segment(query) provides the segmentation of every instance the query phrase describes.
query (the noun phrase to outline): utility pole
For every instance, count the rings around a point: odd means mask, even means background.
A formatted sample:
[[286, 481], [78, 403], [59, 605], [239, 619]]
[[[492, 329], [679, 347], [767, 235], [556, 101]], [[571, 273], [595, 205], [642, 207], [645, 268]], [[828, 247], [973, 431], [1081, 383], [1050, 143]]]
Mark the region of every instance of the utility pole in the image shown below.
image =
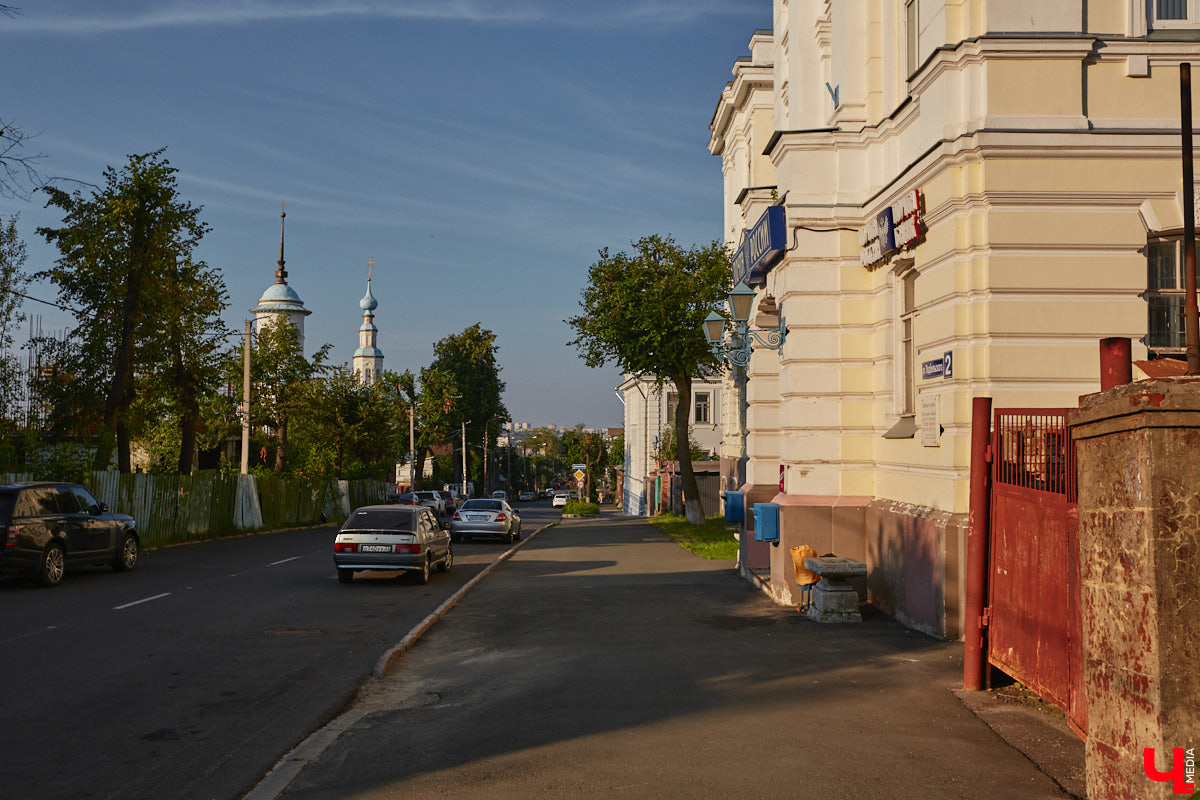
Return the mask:
[[462, 494], [465, 499], [467, 496], [467, 453], [466, 430], [466, 421], [464, 420], [462, 424]]
[[415, 490], [415, 408], [410, 403], [409, 414], [410, 450], [409, 455], [410, 459], [409, 463], [410, 469], [410, 484], [409, 491]]
[[241, 451], [240, 470], [241, 474], [248, 474], [250, 425], [250, 367], [251, 345], [251, 321], [246, 319], [243, 360], [243, 394], [241, 412]]

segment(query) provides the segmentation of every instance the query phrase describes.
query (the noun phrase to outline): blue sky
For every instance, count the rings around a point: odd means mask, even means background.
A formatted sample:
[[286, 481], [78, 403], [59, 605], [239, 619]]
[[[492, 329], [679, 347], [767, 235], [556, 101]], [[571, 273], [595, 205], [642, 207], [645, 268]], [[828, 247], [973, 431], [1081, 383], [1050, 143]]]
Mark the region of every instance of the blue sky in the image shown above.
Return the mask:
[[[305, 326], [309, 349], [329, 341], [335, 363], [348, 362], [356, 344], [368, 259], [373, 259], [380, 343], [387, 369], [416, 371], [432, 359], [432, 343], [477, 322], [496, 332], [507, 406], [515, 420], [536, 424], [620, 426], [616, 368], [589, 370], [566, 343], [573, 337], [563, 320], [574, 314], [598, 249], [620, 250], [647, 233], [671, 234], [685, 246], [721, 237], [721, 160], [707, 153], [708, 123], [735, 59], [745, 54], [753, 31], [771, 26], [770, 0], [116, 0], [5, 0], [22, 11], [15, 19], [0, 17], [0, 61], [7, 76], [0, 118], [38, 135], [25, 150], [43, 154], [41, 174], [98, 183], [105, 167], [165, 146], [184, 199], [200, 206], [211, 229], [198, 255], [223, 271], [232, 301], [224, 319], [236, 331], [273, 277], [278, 251], [280, 202], [287, 201], [286, 254], [289, 281], [312, 312]], [[0, 215], [18, 214], [32, 272], [56, 257], [34, 229], [61, 222], [37, 197], [29, 201], [0, 198]], [[49, 329], [66, 324], [61, 312], [27, 303]], [[36, 287], [32, 294], [54, 300], [53, 287]]]

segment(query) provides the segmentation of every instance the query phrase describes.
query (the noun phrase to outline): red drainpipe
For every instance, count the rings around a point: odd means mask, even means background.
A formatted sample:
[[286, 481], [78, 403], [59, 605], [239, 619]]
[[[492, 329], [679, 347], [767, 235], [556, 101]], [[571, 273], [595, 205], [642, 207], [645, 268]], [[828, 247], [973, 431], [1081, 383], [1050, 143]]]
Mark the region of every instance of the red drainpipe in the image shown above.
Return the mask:
[[971, 441], [969, 526], [968, 530], [965, 611], [963, 686], [965, 690], [981, 690], [984, 686], [984, 675], [986, 667], [983, 618], [987, 592], [989, 515], [990, 497], [989, 474], [989, 447], [991, 435], [991, 398], [975, 397], [972, 404], [972, 430]]

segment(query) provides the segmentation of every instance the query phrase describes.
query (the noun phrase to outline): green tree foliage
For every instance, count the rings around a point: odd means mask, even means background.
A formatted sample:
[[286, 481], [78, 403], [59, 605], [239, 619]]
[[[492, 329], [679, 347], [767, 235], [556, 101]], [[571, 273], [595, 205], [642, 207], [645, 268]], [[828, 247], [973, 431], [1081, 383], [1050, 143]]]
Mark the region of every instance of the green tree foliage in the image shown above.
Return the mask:
[[22, 308], [22, 294], [30, 279], [22, 270], [26, 259], [26, 248], [17, 231], [17, 218], [15, 214], [7, 219], [0, 219], [0, 433], [7, 439], [14, 431], [18, 414], [18, 401], [22, 377], [19, 355], [14, 351], [15, 333], [25, 318]]
[[[36, 275], [56, 283], [61, 304], [75, 308], [77, 324], [71, 332], [71, 346], [63, 349], [55, 368], [71, 381], [86, 384], [87, 390], [73, 389], [75, 397], [99, 397], [99, 440], [93, 464], [96, 469], [107, 468], [115, 446], [119, 470], [130, 471], [130, 439], [148, 429], [146, 410], [162, 407], [156, 401], [171, 393], [167, 404], [177, 412], [181, 431], [180, 471], [190, 471], [199, 419], [200, 396], [215, 383], [217, 372], [211, 368], [219, 347], [219, 315], [226, 305], [225, 287], [218, 273], [194, 258], [194, 251], [209, 228], [198, 218], [201, 209], [179, 198], [174, 169], [159, 151], [130, 157], [122, 169], [107, 168], [103, 186], [88, 196], [47, 186], [48, 203], [63, 212], [63, 227], [37, 229], [61, 253], [54, 266]], [[141, 391], [151, 395], [138, 402]]]
[[[304, 355], [299, 342], [297, 328], [285, 317], [279, 316], [271, 324], [259, 326], [251, 355], [251, 421], [253, 425], [265, 426], [273, 433], [275, 453], [272, 470], [276, 473], [283, 473], [287, 464], [288, 454], [289, 430], [293, 420], [311, 411], [315, 391], [311, 383], [325, 371], [330, 345], [325, 344], [308, 360]], [[242, 370], [241, 358], [230, 359], [228, 371], [236, 374], [240, 386]]]
[[294, 426], [293, 444], [288, 445], [293, 454], [294, 471], [307, 477], [350, 479], [363, 478], [390, 479], [396, 460], [407, 447], [407, 410], [394, 388], [398, 376], [384, 372], [378, 381], [368, 384], [359, 379], [348, 366], [343, 365], [330, 368], [325, 375], [306, 384], [306, 407], [301, 417], [303, 424]]
[[625, 468], [626, 445], [624, 431], [612, 439], [609, 443], [609, 452], [607, 465], [610, 481], [614, 486], [616, 485], [615, 476], [615, 472]]
[[563, 432], [562, 441], [567, 459], [571, 464], [585, 464], [584, 500], [590, 502], [598, 471], [602, 471], [607, 461], [608, 451], [604, 438], [600, 433], [593, 431], [586, 431], [581, 423], [575, 429]]
[[[662, 438], [655, 456], [659, 461], [673, 461], [677, 459], [677, 434], [675, 428], [671, 426], [664, 429], [662, 433]], [[710, 453], [702, 448], [694, 439], [690, 438], [689, 431], [688, 450], [689, 456], [692, 461], [704, 461], [710, 457]]]
[[723, 245], [714, 241], [710, 245], [683, 250], [672, 238], [653, 235], [634, 242], [632, 252], [612, 254], [604, 248], [589, 271], [589, 284], [580, 298], [582, 313], [566, 321], [578, 335], [569, 343], [577, 347], [588, 366], [597, 367], [613, 361], [627, 374], [654, 376], [659, 382], [672, 381], [679, 398], [675, 419], [678, 447], [677, 457], [684, 485], [687, 519], [696, 524], [703, 523], [704, 515], [688, 449], [688, 410], [691, 405], [691, 381], [702, 369], [718, 367], [702, 330], [703, 320], [726, 294], [730, 283], [729, 256]]
[[[433, 400], [442, 399], [444, 417], [441, 421], [440, 442], [453, 435], [453, 429], [461, 430], [462, 423], [467, 423], [467, 441], [462, 446], [473, 447], [477, 453], [482, 454], [484, 437], [498, 429], [496, 423], [510, 418], [501, 398], [505, 386], [496, 357], [498, 350], [495, 333], [476, 323], [459, 333], [448, 336], [434, 344], [434, 360], [428, 369], [422, 371], [422, 386], [438, 389], [432, 395]], [[482, 487], [482, 460], [474, 460], [479, 467], [477, 472], [469, 465], [477, 485]]]

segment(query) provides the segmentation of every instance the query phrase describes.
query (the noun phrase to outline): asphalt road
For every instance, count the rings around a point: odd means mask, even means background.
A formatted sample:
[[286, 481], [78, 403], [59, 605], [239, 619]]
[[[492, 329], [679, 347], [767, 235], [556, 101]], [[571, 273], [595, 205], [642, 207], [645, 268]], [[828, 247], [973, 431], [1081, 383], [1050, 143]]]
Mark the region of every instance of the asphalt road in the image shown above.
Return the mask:
[[[486, 541], [455, 546], [455, 568], [420, 587], [400, 573], [360, 574], [351, 585], [338, 584], [331, 560], [332, 527], [226, 539], [146, 552], [134, 573], [116, 575], [107, 569], [70, 573], [59, 587], [44, 590], [21, 578], [0, 577], [0, 718], [4, 754], [0, 761], [0, 796], [6, 800], [88, 798], [135, 800], [234, 798], [246, 791], [291, 747], [346, 708], [382, 653], [508, 547]], [[522, 510], [526, 532], [558, 516], [545, 502]]]
[[961, 644], [932, 640], [870, 610], [862, 625], [821, 625], [771, 601], [735, 573], [732, 562], [705, 561], [672, 544], [647, 522], [607, 515], [598, 521], [570, 520], [538, 536], [482, 581], [408, 652], [387, 679], [371, 682], [343, 719], [342, 734], [313, 756], [286, 787], [270, 796], [289, 800], [372, 800], [576, 798], [860, 798], [1037, 800], [1068, 797], [1050, 777], [1001, 740], [949, 691], [961, 683]]

